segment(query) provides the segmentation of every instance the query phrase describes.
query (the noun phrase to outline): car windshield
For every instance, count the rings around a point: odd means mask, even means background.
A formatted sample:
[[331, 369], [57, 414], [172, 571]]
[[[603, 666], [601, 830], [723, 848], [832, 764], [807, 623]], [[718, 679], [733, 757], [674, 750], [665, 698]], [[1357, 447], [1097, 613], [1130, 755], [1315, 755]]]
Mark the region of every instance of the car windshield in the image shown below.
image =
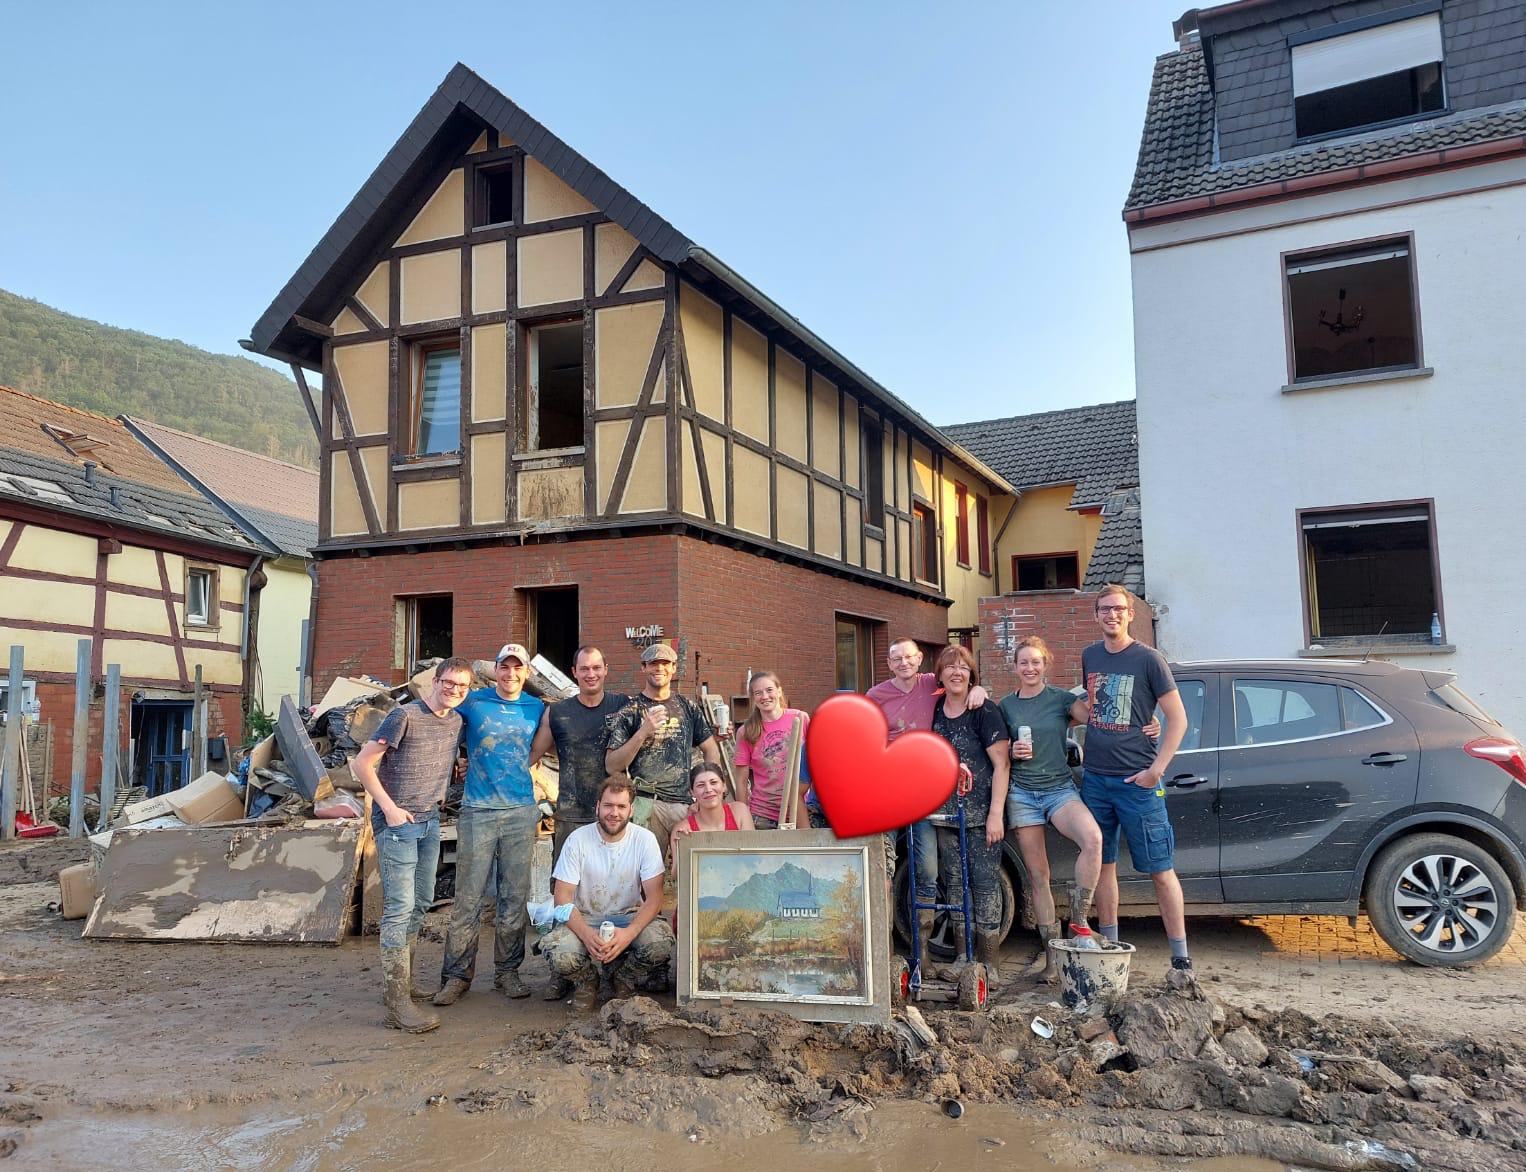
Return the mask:
[[1462, 715], [1494, 725], [1499, 723], [1486, 712], [1470, 697], [1454, 684], [1448, 683], [1435, 688], [1432, 693], [1445, 705]]

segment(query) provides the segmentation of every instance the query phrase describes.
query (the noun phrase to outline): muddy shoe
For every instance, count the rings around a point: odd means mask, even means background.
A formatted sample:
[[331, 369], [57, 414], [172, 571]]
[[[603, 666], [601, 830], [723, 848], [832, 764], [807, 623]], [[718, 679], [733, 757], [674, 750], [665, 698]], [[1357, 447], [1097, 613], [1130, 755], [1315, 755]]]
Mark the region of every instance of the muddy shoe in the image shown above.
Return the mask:
[[431, 1031], [439, 1026], [438, 1016], [414, 1005], [409, 995], [409, 960], [407, 948], [382, 950], [382, 965], [385, 983], [384, 995], [385, 1019], [387, 1026], [410, 1033], [421, 1033]]
[[562, 976], [553, 976], [552, 982], [543, 995], [544, 1000], [550, 1002], [565, 1000], [572, 994], [574, 987], [572, 983]]
[[600, 985], [596, 980], [590, 979], [575, 984], [572, 997], [572, 1006], [575, 1011], [584, 1013], [596, 1010], [600, 1003]]
[[1000, 937], [994, 932], [977, 932], [975, 959], [985, 967], [987, 984], [990, 991], [994, 993], [1001, 986], [1000, 957]]
[[494, 983], [494, 987], [503, 993], [508, 999], [522, 999], [530, 996], [530, 990], [520, 977], [517, 972], [512, 970], [496, 976]]
[[444, 983], [431, 999], [433, 1005], [443, 1007], [455, 1004], [469, 989], [469, 982], [459, 978], [451, 978]]
[[1040, 939], [1040, 951], [1024, 970], [1024, 976], [1037, 977], [1047, 983], [1053, 983], [1058, 977], [1058, 967], [1049, 948], [1049, 943], [1056, 937], [1056, 924], [1042, 924], [1037, 927]]
[[1195, 974], [1189, 958], [1177, 957], [1172, 960], [1171, 967], [1167, 974], [1167, 984], [1169, 988], [1178, 991], [1197, 991]]
[[410, 995], [413, 1000], [429, 1000], [434, 992], [433, 987], [427, 983], [420, 971], [417, 946], [418, 936], [414, 935], [408, 938], [409, 966], [409, 987]]

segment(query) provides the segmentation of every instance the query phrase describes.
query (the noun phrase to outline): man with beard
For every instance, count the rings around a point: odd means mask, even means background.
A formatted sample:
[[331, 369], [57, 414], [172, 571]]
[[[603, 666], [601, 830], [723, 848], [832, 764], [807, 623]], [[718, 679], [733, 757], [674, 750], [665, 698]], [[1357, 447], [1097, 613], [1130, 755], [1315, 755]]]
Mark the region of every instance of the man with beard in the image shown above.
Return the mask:
[[543, 949], [549, 953], [553, 973], [576, 984], [579, 1007], [592, 1006], [597, 972], [615, 975], [629, 987], [637, 987], [643, 979], [668, 966], [675, 940], [667, 919], [660, 917], [665, 866], [654, 834], [630, 821], [635, 790], [625, 777], [609, 777], [599, 789], [596, 822], [575, 830], [567, 839], [553, 873], [555, 919], [561, 924], [548, 936]]

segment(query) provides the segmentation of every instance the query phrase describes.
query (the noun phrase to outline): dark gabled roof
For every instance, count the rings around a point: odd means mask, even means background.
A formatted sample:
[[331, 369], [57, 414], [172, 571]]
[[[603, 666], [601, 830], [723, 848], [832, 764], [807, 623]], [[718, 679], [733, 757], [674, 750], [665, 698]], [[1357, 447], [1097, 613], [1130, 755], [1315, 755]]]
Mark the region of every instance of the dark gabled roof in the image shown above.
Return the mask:
[[118, 418], [166, 466], [223, 511], [251, 537], [290, 556], [308, 559], [318, 540], [319, 478], [317, 472], [164, 425], [123, 415]]
[[1140, 597], [1146, 597], [1140, 501], [1137, 488], [1117, 492], [1104, 507], [1104, 520], [1089, 558], [1082, 589], [1092, 591], [1110, 583], [1124, 585]]
[[[457, 63], [349, 204], [256, 323], [245, 347], [281, 361], [314, 362], [321, 342], [294, 323], [294, 315], [320, 321], [331, 320], [357, 271], [386, 246], [387, 234], [419, 195], [420, 185], [448, 159], [464, 153], [484, 127], [492, 127], [505, 135], [660, 259], [681, 268], [713, 296], [718, 290], [747, 304], [767, 325], [784, 330], [846, 380], [857, 384], [903, 420], [921, 429], [927, 437], [948, 444], [946, 435], [714, 255], [700, 247], [465, 65]], [[1001, 491], [1011, 491], [1000, 476], [952, 443], [949, 447]]]
[[1139, 482], [1134, 401], [1130, 400], [949, 426], [944, 431], [1003, 476], [1020, 491], [1051, 485], [1076, 484], [1069, 507], [1075, 509], [1099, 507], [1119, 488], [1137, 486]]
[[[160, 462], [119, 422], [0, 386], [0, 497], [67, 514], [172, 536], [203, 545], [230, 549], [246, 557], [260, 551], [263, 544], [247, 537], [221, 510], [193, 491]], [[58, 431], [89, 435], [99, 444], [77, 455], [55, 440], [43, 425], [48, 424]]]
[[[1368, 174], [1367, 168], [1417, 156], [1432, 156], [1437, 163], [1448, 162], [1447, 152], [1491, 142], [1504, 151], [1526, 149], [1526, 102], [1513, 102], [1343, 137], [1225, 163], [1214, 161], [1214, 113], [1213, 98], [1202, 45], [1195, 43], [1156, 59], [1135, 175], [1124, 209], [1125, 219], [1141, 219], [1146, 208], [1158, 213], [1199, 211], [1233, 201], [1228, 194], [1277, 196], [1317, 185], [1311, 181], [1290, 186], [1290, 182], [1320, 176], [1330, 183], [1357, 181], [1393, 172], [1392, 165]], [[1476, 150], [1468, 150], [1462, 157], [1475, 158]], [[1180, 208], [1162, 207], [1196, 201]]]

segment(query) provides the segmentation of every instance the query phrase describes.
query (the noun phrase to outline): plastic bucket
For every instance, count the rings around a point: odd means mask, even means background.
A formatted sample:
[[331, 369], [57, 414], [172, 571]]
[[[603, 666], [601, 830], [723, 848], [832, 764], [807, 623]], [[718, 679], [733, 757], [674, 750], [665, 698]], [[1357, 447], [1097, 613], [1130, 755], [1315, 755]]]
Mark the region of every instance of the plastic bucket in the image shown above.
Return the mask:
[[1136, 948], [1130, 944], [1120, 943], [1109, 949], [1085, 949], [1076, 947], [1075, 942], [1068, 939], [1054, 939], [1049, 944], [1060, 970], [1060, 998], [1063, 1005], [1072, 1010], [1125, 992], [1127, 988], [1130, 962]]

